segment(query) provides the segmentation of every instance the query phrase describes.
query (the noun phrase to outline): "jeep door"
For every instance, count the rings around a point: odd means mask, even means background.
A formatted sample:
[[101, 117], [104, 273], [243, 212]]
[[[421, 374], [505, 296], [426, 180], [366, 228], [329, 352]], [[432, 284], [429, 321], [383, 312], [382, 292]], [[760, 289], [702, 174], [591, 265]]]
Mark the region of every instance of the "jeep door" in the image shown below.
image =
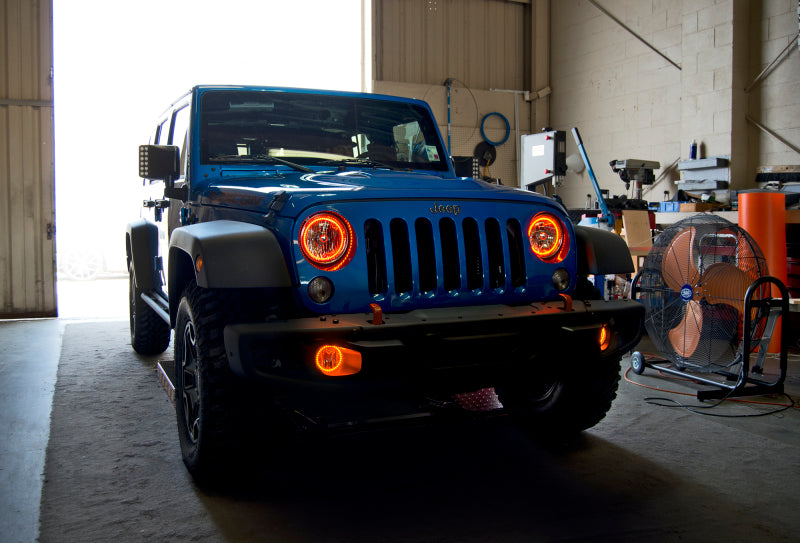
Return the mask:
[[[168, 262], [168, 253], [169, 241], [172, 231], [180, 225], [179, 218], [182, 201], [164, 198], [165, 181], [161, 180], [144, 179], [144, 208], [142, 212], [142, 217], [157, 225], [159, 233], [158, 254], [163, 269], [162, 276], [163, 290], [167, 292]], [[191, 97], [187, 96], [162, 116], [150, 141], [151, 144], [164, 145], [174, 145], [180, 148], [180, 177], [174, 182], [179, 186], [185, 182], [186, 167], [187, 134], [189, 126]]]

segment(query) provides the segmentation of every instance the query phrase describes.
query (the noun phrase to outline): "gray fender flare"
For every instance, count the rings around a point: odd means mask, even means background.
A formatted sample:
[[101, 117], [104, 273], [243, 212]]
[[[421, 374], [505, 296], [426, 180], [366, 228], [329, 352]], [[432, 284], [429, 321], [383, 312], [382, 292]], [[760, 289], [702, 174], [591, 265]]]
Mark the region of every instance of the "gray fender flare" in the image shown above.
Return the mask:
[[[279, 243], [272, 231], [258, 225], [226, 220], [218, 220], [176, 228], [171, 235], [168, 287], [173, 296], [179, 296], [180, 292], [172, 287], [181, 288], [181, 266], [172, 266], [177, 260], [190, 261], [197, 285], [206, 288], [263, 288], [291, 286], [291, 278]], [[182, 269], [184, 274], [189, 270]]]
[[161, 276], [156, 267], [156, 259], [158, 255], [158, 229], [155, 225], [143, 219], [139, 219], [128, 224], [126, 229], [127, 241], [128, 260], [132, 262], [136, 284], [140, 291], [146, 292], [162, 287]]
[[577, 266], [579, 275], [597, 275], [634, 273], [634, 268], [629, 248], [623, 238], [615, 233], [595, 228], [584, 226], [575, 226], [575, 232], [577, 240]]

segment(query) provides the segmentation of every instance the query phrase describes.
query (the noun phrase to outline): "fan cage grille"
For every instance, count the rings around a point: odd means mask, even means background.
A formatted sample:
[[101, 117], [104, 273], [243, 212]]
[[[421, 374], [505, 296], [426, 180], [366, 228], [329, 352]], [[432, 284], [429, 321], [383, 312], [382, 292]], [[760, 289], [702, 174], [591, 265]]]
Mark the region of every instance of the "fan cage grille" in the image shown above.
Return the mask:
[[[675, 223], [663, 231], [656, 239], [643, 264], [638, 283], [639, 299], [646, 309], [645, 325], [650, 338], [662, 355], [678, 367], [703, 372], [721, 371], [741, 363], [743, 344], [743, 307], [746, 290], [753, 281], [768, 274], [767, 263], [757, 244], [744, 229], [718, 216], [700, 214]], [[766, 327], [766, 310], [752, 310], [751, 345], [755, 347]], [[761, 285], [753, 295], [754, 300], [770, 297], [770, 287]]]

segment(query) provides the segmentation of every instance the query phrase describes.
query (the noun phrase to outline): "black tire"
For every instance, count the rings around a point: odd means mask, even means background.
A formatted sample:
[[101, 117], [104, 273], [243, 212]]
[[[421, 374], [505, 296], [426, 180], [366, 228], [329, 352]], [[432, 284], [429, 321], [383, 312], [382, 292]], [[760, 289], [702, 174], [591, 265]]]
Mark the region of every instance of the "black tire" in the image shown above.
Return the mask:
[[165, 351], [170, 344], [170, 326], [149, 306], [142, 300], [141, 293], [136, 284], [133, 264], [129, 263], [129, 312], [131, 345], [136, 352], [143, 355], [156, 355]]
[[569, 437], [594, 426], [604, 418], [616, 396], [620, 375], [620, 359], [599, 359], [577, 364], [565, 364], [554, 370], [530, 373], [523, 378], [517, 378], [498, 388], [498, 396], [503, 405], [522, 427], [536, 435], [544, 437]]
[[225, 477], [245, 472], [256, 455], [267, 456], [261, 445], [268, 439], [277, 437], [274, 431], [278, 419], [277, 412], [267, 391], [238, 378], [229, 368], [224, 344], [223, 331], [225, 325], [248, 314], [242, 310], [246, 297], [234, 291], [199, 288], [192, 282], [185, 290], [178, 308], [175, 330], [175, 373], [174, 377], [177, 424], [183, 462], [197, 482], [215, 484]]

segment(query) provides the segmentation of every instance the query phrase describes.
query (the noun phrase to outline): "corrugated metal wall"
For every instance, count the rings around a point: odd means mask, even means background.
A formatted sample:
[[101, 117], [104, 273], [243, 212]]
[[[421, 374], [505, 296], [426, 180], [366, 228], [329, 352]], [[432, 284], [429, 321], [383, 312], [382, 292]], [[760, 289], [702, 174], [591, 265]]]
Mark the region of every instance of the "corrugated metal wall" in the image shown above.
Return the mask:
[[525, 42], [525, 3], [502, 0], [375, 0], [374, 32], [375, 56], [374, 79], [378, 80], [437, 85], [442, 85], [447, 76], [458, 79], [467, 87], [481, 89], [524, 89], [528, 46]]
[[51, 316], [56, 315], [54, 240], [54, 186], [52, 52], [52, 0], [0, 0], [0, 317]]

